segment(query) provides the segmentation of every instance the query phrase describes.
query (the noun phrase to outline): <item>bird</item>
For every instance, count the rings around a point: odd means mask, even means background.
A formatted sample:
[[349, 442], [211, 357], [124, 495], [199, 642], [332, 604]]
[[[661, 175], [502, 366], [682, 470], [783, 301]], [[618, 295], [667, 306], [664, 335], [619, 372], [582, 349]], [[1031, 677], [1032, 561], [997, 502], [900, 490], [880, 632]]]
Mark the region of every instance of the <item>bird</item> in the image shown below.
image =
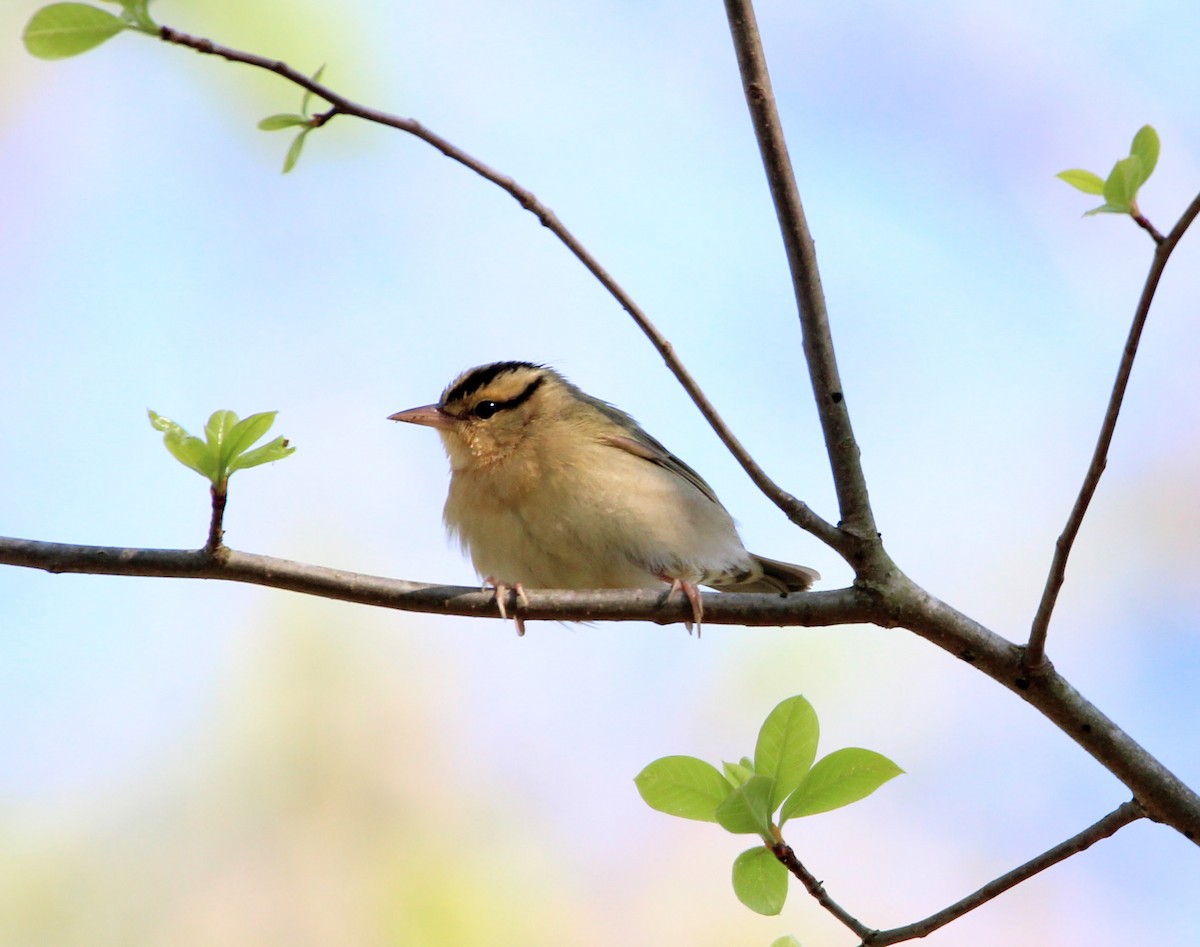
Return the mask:
[[[749, 554], [739, 536], [733, 519], [701, 476], [652, 437], [629, 414], [581, 390], [550, 366], [527, 361], [498, 361], [463, 371], [443, 391], [438, 402], [397, 412], [388, 419], [433, 428], [439, 433], [450, 464], [450, 482], [443, 518], [448, 531], [468, 553], [478, 574], [494, 589], [501, 617], [508, 618], [504, 600], [511, 588], [519, 605], [527, 605], [526, 589], [668, 588], [667, 596], [681, 591], [691, 605], [692, 619], [699, 629], [704, 611], [698, 585], [726, 592], [786, 593], [807, 590], [820, 576], [814, 569]], [[519, 610], [514, 616], [518, 634], [525, 633]]]

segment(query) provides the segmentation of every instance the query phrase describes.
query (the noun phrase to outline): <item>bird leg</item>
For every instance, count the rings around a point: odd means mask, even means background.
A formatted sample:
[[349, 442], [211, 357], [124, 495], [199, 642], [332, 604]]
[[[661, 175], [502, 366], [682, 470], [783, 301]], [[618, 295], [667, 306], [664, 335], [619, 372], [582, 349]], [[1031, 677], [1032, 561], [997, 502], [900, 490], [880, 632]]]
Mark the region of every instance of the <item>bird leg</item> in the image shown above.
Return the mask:
[[[489, 586], [494, 590], [497, 607], [501, 618], [505, 620], [509, 617], [505, 603], [510, 586], [505, 583], [496, 581], [492, 576], [488, 576], [485, 581], [485, 591]], [[528, 600], [522, 585], [519, 581], [510, 587], [515, 594], [517, 605], [523, 608], [528, 606]], [[513, 613], [513, 618], [518, 636], [523, 636], [525, 632], [523, 617], [518, 613]]]
[[703, 611], [703, 605], [699, 588], [696, 584], [685, 580], [664, 575], [660, 575], [657, 577], [664, 581], [669, 582], [671, 586], [667, 593], [667, 599], [678, 591], [682, 591], [691, 606], [692, 614], [691, 620], [685, 620], [685, 627], [690, 635], [695, 624], [697, 637], [701, 635]]

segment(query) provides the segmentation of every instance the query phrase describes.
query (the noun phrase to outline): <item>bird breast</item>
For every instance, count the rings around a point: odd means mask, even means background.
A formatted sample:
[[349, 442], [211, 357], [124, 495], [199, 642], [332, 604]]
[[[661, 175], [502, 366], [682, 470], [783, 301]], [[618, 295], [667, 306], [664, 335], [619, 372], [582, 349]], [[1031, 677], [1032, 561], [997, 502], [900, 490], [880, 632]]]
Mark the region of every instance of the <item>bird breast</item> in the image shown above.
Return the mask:
[[572, 450], [539, 450], [534, 444], [486, 467], [454, 469], [444, 515], [447, 527], [465, 547], [480, 575], [533, 588], [581, 588], [660, 587], [660, 575], [697, 582], [705, 576], [745, 570], [751, 563], [727, 511], [670, 470], [601, 441], [589, 441]]

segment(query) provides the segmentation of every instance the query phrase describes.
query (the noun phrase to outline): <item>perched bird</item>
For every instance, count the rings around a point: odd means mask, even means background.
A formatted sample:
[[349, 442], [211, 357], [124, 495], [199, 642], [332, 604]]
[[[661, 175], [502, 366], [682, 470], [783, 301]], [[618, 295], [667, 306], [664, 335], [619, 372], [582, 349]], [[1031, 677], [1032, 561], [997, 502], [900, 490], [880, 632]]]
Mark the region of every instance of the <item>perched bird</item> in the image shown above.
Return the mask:
[[661, 588], [663, 582], [688, 596], [697, 625], [703, 616], [697, 584], [732, 592], [786, 592], [806, 590], [819, 575], [815, 570], [753, 555], [744, 548], [731, 517], [704, 480], [619, 409], [588, 395], [548, 366], [506, 360], [470, 369], [450, 383], [437, 403], [393, 413], [389, 419], [433, 427], [439, 432], [450, 461], [451, 480], [443, 517], [447, 528], [469, 553], [476, 570], [495, 588], [501, 615], [510, 585], [524, 604], [524, 589]]

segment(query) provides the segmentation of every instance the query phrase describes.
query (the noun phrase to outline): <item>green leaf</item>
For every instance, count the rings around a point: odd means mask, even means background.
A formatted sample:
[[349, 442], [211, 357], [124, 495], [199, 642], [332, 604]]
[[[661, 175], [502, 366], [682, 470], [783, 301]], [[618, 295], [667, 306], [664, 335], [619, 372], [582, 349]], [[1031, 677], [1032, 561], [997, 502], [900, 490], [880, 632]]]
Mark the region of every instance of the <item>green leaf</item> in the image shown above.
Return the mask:
[[216, 456], [205, 442], [196, 437], [190, 435], [180, 425], [150, 410], [148, 412], [152, 426], [164, 433], [164, 444], [172, 455], [181, 463], [209, 479], [215, 484], [217, 480], [217, 465]]
[[226, 435], [226, 445], [227, 457], [231, 459], [244, 453], [270, 429], [274, 422], [277, 412], [269, 411], [254, 414], [236, 422]]
[[876, 752], [859, 748], [843, 748], [827, 755], [815, 764], [784, 804], [780, 816], [780, 825], [791, 818], [811, 815], [842, 807], [870, 795], [884, 783], [903, 772], [894, 762]]
[[770, 947], [802, 947], [801, 943], [792, 935], [785, 935], [778, 938], [771, 943]]
[[[305, 117], [309, 115], [309, 106], [313, 93], [306, 89], [302, 97], [301, 110]], [[326, 64], [322, 64], [316, 71], [311, 78], [313, 82], [319, 83], [326, 67]]]
[[1104, 193], [1104, 181], [1097, 175], [1090, 171], [1079, 169], [1071, 169], [1056, 174], [1058, 178], [1085, 193], [1099, 195]]
[[149, 14], [148, 8], [149, 0], [104, 0], [104, 2], [114, 3], [122, 7], [122, 18], [137, 28], [147, 32], [157, 32], [158, 27]]
[[1154, 171], [1159, 157], [1160, 149], [1160, 140], [1156, 131], [1151, 125], [1144, 125], [1136, 134], [1133, 140], [1130, 152], [1131, 156], [1137, 157], [1140, 162], [1140, 171], [1135, 189], [1145, 183]]
[[1102, 213], [1111, 213], [1126, 214], [1130, 213], [1131, 209], [1130, 205], [1115, 205], [1107, 203], [1085, 212], [1084, 216], [1093, 216]]
[[819, 734], [818, 719], [810, 703], [803, 696], [796, 696], [783, 701], [772, 710], [761, 727], [755, 749], [754, 772], [760, 775], [774, 778], [775, 783], [770, 808], [772, 813], [796, 787], [815, 759]]
[[742, 763], [735, 763], [723, 762], [723, 770], [726, 780], [736, 789], [745, 783], [754, 773], [753, 768]]
[[38, 10], [29, 21], [23, 35], [24, 44], [29, 53], [39, 58], [53, 60], [74, 56], [92, 49], [129, 27], [124, 20], [103, 10], [82, 3], [55, 3]]
[[739, 854], [733, 865], [732, 882], [736, 896], [745, 906], [760, 914], [772, 916], [780, 913], [786, 900], [788, 881], [788, 872], [769, 849], [759, 846]]
[[635, 784], [643, 800], [653, 809], [683, 818], [714, 822], [716, 809], [733, 791], [723, 776], [710, 763], [688, 756], [668, 756], [651, 762], [635, 778]]
[[189, 435], [179, 436], [168, 434], [164, 438], [164, 442], [168, 449], [178, 461], [199, 473], [214, 483], [217, 483], [217, 465], [212, 453], [204, 442], [197, 437]]
[[271, 131], [280, 130], [291, 127], [307, 125], [309, 120], [303, 115], [288, 113], [280, 113], [266, 117], [257, 123], [257, 128], [264, 131]]
[[1104, 184], [1103, 195], [1108, 206], [1123, 208], [1126, 213], [1130, 210], [1132, 202], [1136, 197], [1141, 167], [1141, 159], [1131, 155], [1116, 162]]
[[756, 834], [765, 839], [771, 839], [771, 802], [774, 780], [767, 776], [755, 775], [728, 795], [715, 810], [715, 821], [728, 831], [735, 834]]
[[302, 130], [296, 137], [291, 144], [285, 157], [282, 173], [289, 173], [295, 166], [298, 160], [302, 150], [305, 136], [311, 131], [311, 127]]
[[205, 426], [205, 433], [208, 445], [223, 466], [228, 459], [226, 447], [229, 433], [238, 422], [238, 415], [231, 410], [223, 409], [213, 412]]
[[175, 422], [158, 414], [151, 409], [148, 409], [148, 416], [153, 427], [157, 430], [164, 433], [170, 430], [177, 429], [182, 430], [182, 428]]
[[129, 12], [136, 22], [149, 29], [156, 30], [158, 25], [149, 14], [149, 0], [133, 0], [124, 4], [126, 11]]
[[282, 437], [278, 437], [267, 444], [234, 457], [228, 464], [227, 470], [230, 474], [237, 470], [246, 469], [266, 463], [282, 459], [294, 453], [296, 448], [289, 445], [287, 440]]

